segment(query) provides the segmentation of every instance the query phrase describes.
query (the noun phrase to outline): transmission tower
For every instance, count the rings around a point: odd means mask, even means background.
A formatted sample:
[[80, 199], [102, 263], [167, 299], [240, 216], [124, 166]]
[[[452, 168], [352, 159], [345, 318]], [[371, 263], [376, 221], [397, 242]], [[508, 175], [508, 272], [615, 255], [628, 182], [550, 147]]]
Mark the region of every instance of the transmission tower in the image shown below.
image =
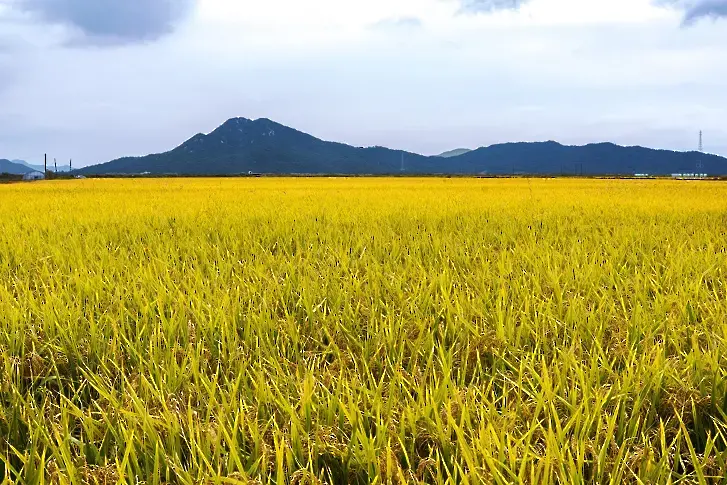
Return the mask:
[[[703, 153], [703, 133], [700, 129], [699, 136], [699, 141], [698, 150], [700, 154]], [[697, 172], [701, 175], [704, 165], [702, 160], [700, 156], [696, 164], [696, 166]]]

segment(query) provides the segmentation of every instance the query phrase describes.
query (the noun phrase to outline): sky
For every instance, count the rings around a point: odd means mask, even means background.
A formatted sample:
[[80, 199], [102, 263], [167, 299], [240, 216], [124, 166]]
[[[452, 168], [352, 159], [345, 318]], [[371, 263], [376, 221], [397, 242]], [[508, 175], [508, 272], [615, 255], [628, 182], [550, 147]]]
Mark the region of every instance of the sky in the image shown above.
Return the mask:
[[175, 147], [198, 132], [208, 133], [231, 117], [268, 118], [324, 139], [360, 146], [380, 145], [433, 155], [457, 147], [475, 148], [503, 142], [555, 140], [568, 145], [603, 141], [676, 150], [696, 150], [699, 130], [703, 130], [705, 151], [727, 155], [727, 0], [0, 0], [0, 157], [40, 162], [44, 155], [81, 166], [105, 162], [118, 157], [163, 152]]

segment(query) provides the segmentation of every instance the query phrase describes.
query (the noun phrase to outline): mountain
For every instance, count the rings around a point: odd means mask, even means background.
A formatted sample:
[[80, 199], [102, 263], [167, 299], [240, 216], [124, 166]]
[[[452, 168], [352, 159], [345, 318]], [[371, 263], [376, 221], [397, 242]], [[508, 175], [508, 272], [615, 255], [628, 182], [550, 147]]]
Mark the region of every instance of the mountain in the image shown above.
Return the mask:
[[427, 166], [428, 157], [381, 147], [359, 148], [339, 143], [324, 141], [299, 131], [266, 119], [251, 120], [243, 118], [235, 118], [228, 121], [209, 134], [197, 134], [178, 147], [168, 152], [140, 157], [123, 158], [99, 165], [87, 167], [76, 171], [83, 174], [119, 173], [124, 174], [149, 172], [155, 174], [173, 173], [186, 174], [212, 174], [269, 173], [276, 174], [299, 173], [359, 174], [376, 173], [399, 173], [402, 165]]
[[12, 162], [6, 159], [0, 159], [0, 174], [5, 173], [17, 175], [23, 175], [34, 170], [22, 164]]
[[325, 141], [267, 119], [250, 120], [243, 118], [232, 118], [208, 134], [197, 134], [179, 146], [168, 152], [138, 157], [127, 157], [77, 170], [81, 174], [141, 174], [223, 175], [255, 173], [278, 174], [478, 174], [504, 175], [509, 174], [540, 174], [625, 175], [639, 173], [662, 175], [697, 172], [712, 175], [727, 175], [727, 158], [695, 152], [678, 152], [637, 147], [624, 147], [608, 143], [591, 144], [584, 146], [565, 146], [555, 142], [509, 143], [489, 146], [446, 158], [439, 156], [431, 157], [380, 147], [361, 148], [339, 143]]
[[477, 149], [454, 158], [459, 167], [476, 167], [481, 172], [490, 174], [617, 175], [639, 174], [662, 175], [669, 175], [677, 173], [701, 173], [711, 175], [727, 175], [727, 158], [699, 152], [680, 152], [639, 147], [624, 147], [609, 143], [599, 143], [582, 146], [565, 146], [553, 141], [530, 143], [508, 143]]
[[460, 149], [457, 149], [445, 152], [438, 155], [436, 156], [443, 158], [449, 158], [458, 156], [469, 152], [473, 150], [470, 149], [462, 148], [458, 148]]

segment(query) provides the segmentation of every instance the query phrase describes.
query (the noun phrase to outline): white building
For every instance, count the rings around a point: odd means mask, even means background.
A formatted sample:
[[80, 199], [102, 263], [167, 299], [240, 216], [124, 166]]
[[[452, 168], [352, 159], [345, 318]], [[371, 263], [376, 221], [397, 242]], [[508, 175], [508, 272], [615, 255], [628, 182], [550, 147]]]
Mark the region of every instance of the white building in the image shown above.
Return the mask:
[[28, 181], [42, 180], [45, 179], [45, 175], [43, 172], [37, 171], [33, 171], [27, 173], [23, 175], [23, 180]]

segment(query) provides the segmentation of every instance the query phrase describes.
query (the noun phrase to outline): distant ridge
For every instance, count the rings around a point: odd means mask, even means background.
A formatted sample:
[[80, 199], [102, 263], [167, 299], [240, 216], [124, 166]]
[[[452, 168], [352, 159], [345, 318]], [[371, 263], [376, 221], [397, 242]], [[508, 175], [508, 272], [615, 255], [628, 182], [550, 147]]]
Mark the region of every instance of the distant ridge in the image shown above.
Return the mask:
[[[13, 160], [14, 163], [18, 163], [37, 171], [43, 172], [45, 169], [44, 165], [32, 164], [27, 162], [23, 160]], [[56, 168], [58, 172], [70, 172], [71, 170], [70, 165], [60, 165]], [[48, 170], [55, 171], [55, 168], [53, 164], [49, 162], [48, 166]]]
[[703, 173], [709, 175], [727, 175], [727, 158], [696, 152], [680, 152], [639, 147], [624, 147], [609, 143], [599, 143], [582, 146], [565, 146], [553, 141], [526, 143], [509, 143], [494, 145], [450, 156], [427, 156], [378, 146], [365, 148], [321, 140], [310, 135], [267, 119], [232, 118], [208, 134], [197, 134], [171, 151], [139, 157], [127, 157], [81, 169], [75, 172], [89, 175], [104, 174], [133, 174], [228, 175], [253, 173], [260, 174], [346, 174], [350, 175], [419, 174], [479, 174], [500, 175], [521, 174], [544, 175], [631, 175], [635, 174], [668, 175], [675, 173]]

